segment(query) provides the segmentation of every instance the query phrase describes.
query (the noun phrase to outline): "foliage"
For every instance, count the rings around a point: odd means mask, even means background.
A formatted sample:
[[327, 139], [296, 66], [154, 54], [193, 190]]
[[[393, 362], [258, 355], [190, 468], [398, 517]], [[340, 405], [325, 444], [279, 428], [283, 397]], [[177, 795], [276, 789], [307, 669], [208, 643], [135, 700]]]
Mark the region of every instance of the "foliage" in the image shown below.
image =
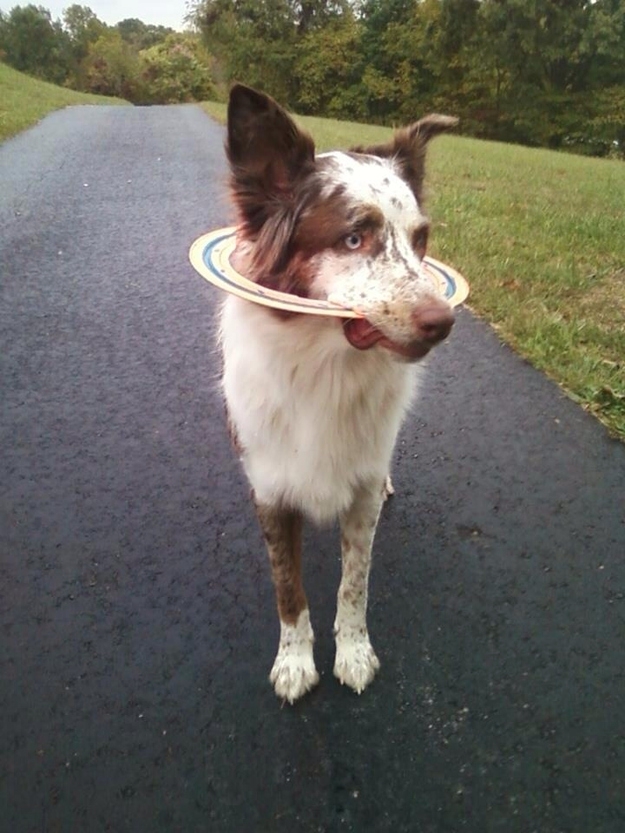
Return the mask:
[[347, 17], [330, 25], [307, 31], [299, 43], [297, 61], [299, 83], [297, 93], [298, 110], [305, 114], [324, 113], [329, 116], [362, 119], [367, 115], [366, 95], [362, 86], [363, 63], [361, 55], [362, 28], [352, 16]]
[[194, 100], [209, 95], [224, 99], [230, 82], [238, 80], [265, 90], [295, 111], [386, 124], [409, 121], [428, 111], [450, 112], [460, 117], [462, 132], [477, 137], [574, 151], [590, 155], [625, 157], [623, 92], [625, 88], [625, 0], [189, 0], [189, 21], [195, 31], [180, 35], [131, 17], [109, 28], [87, 6], [71, 5], [58, 22], [41, 6], [14, 7], [8, 15], [0, 15], [0, 52], [9, 64], [32, 74], [79, 89], [122, 94], [139, 103]]
[[117, 23], [115, 28], [119, 31], [124, 40], [140, 51], [151, 47], [162, 42], [168, 37], [176, 34], [173, 29], [159, 25], [147, 24], [136, 18], [128, 18]]
[[146, 24], [135, 18], [124, 19], [113, 28], [104, 24], [88, 6], [73, 4], [65, 9], [62, 20], [53, 21], [49, 10], [35, 5], [17, 6], [7, 15], [0, 14], [0, 57], [13, 67], [40, 78], [80, 90], [105, 95], [120, 96], [136, 103], [165, 103], [197, 100], [216, 94], [212, 81], [213, 61], [202, 45], [197, 34], [177, 34], [171, 28]]
[[15, 6], [8, 15], [0, 20], [0, 48], [6, 61], [17, 70], [57, 83], [63, 83], [69, 68], [69, 57], [67, 53], [68, 39], [60, 23], [52, 20], [50, 12], [43, 7], [30, 4], [23, 7]]
[[64, 30], [69, 40], [68, 51], [70, 58], [70, 69], [67, 80], [68, 85], [80, 90], [87, 89], [86, 66], [86, 61], [91, 45], [104, 35], [107, 27], [101, 22], [89, 7], [74, 4], [64, 10], [63, 17]]
[[122, 97], [132, 101], [141, 97], [140, 65], [139, 56], [122, 37], [118, 30], [108, 29], [95, 42], [90, 44], [85, 64], [87, 83], [87, 88], [92, 92], [105, 95]]
[[475, 136], [603, 155], [624, 154], [621, 97], [625, 82], [625, 0], [364, 0], [352, 4], [314, 1], [314, 15], [303, 14], [309, 4], [283, 0], [196, 0], [190, 16], [211, 52], [217, 57], [220, 77], [225, 83], [236, 79], [267, 90], [296, 111], [346, 117], [386, 124], [413, 119], [426, 110], [448, 111], [460, 116], [463, 131]]
[[169, 35], [165, 40], [140, 53], [142, 65], [143, 103], [171, 103], [202, 100], [214, 97], [215, 91], [210, 70], [202, 53], [201, 47], [197, 39], [189, 35]]
[[222, 68], [223, 80], [228, 83], [236, 78], [245, 79], [248, 84], [263, 88], [282, 101], [293, 100], [294, 82], [292, 66], [297, 30], [290, 0], [207, 0], [204, 4], [197, 7], [194, 18], [197, 26], [201, 28], [205, 45], [211, 54], [215, 55]]

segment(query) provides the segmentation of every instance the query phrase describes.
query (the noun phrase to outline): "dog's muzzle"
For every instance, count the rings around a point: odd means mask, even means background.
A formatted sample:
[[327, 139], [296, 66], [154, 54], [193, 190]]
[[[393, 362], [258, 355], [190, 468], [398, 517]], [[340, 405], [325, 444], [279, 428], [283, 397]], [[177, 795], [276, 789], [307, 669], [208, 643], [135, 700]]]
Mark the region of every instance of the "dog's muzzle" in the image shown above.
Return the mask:
[[348, 320], [344, 326], [345, 336], [351, 345], [360, 350], [368, 350], [376, 344], [393, 351], [406, 359], [414, 361], [426, 355], [430, 349], [442, 341], [449, 335], [455, 320], [453, 310], [445, 302], [433, 300], [411, 312], [411, 332], [408, 339], [399, 341], [392, 338], [384, 332], [383, 325], [379, 327], [364, 318]]

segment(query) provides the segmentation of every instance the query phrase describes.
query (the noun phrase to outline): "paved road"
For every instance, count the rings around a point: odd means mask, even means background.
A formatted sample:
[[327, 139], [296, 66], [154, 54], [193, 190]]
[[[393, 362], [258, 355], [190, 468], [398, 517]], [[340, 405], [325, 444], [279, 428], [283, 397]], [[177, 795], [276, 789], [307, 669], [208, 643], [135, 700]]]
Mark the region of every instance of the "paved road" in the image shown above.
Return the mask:
[[9, 833], [351, 831], [439, 833], [621, 833], [625, 828], [625, 448], [608, 439], [602, 428], [505, 347], [484, 324], [463, 311], [451, 339], [431, 358], [427, 394], [401, 434], [395, 478], [398, 493], [380, 525], [371, 595], [371, 632], [384, 666], [375, 685], [358, 699], [332, 679], [332, 617], [339, 567], [336, 531], [308, 531], [307, 583], [316, 630], [321, 686], [296, 708], [280, 708], [266, 680], [278, 638], [272, 591], [245, 484], [228, 447], [216, 385], [218, 370], [212, 319], [218, 297], [186, 264], [188, 244], [201, 233], [230, 219], [223, 199], [222, 130], [195, 107], [171, 108], [75, 108], [57, 114], [0, 148], [2, 379], [0, 530], [0, 829]]

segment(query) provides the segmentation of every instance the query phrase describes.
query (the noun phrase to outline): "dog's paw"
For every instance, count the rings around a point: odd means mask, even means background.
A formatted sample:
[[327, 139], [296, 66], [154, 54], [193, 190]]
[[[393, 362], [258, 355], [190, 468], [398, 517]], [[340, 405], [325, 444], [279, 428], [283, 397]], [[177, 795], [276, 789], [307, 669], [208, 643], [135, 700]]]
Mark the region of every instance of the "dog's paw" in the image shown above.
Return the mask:
[[320, 681], [314, 662], [313, 651], [314, 635], [310, 622], [308, 609], [303, 609], [295, 625], [282, 622], [279, 647], [270, 676], [270, 680], [278, 697], [292, 704], [315, 686]]
[[341, 683], [348, 686], [359, 694], [371, 683], [380, 666], [379, 661], [370, 643], [367, 633], [350, 629], [343, 635], [340, 631], [336, 636], [336, 656], [334, 668], [334, 674]]
[[281, 646], [276, 657], [270, 676], [270, 680], [278, 697], [292, 704], [319, 683], [319, 676], [315, 666], [311, 644], [306, 652], [302, 648], [292, 645], [284, 648]]

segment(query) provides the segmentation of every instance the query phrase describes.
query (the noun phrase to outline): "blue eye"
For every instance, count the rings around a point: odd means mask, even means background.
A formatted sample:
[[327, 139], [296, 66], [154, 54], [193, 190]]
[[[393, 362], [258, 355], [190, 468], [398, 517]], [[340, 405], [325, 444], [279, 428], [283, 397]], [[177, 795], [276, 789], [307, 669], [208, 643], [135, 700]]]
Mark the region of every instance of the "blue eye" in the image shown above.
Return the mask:
[[362, 237], [359, 233], [352, 232], [343, 239], [347, 248], [351, 250], [355, 250], [360, 248], [362, 244]]

